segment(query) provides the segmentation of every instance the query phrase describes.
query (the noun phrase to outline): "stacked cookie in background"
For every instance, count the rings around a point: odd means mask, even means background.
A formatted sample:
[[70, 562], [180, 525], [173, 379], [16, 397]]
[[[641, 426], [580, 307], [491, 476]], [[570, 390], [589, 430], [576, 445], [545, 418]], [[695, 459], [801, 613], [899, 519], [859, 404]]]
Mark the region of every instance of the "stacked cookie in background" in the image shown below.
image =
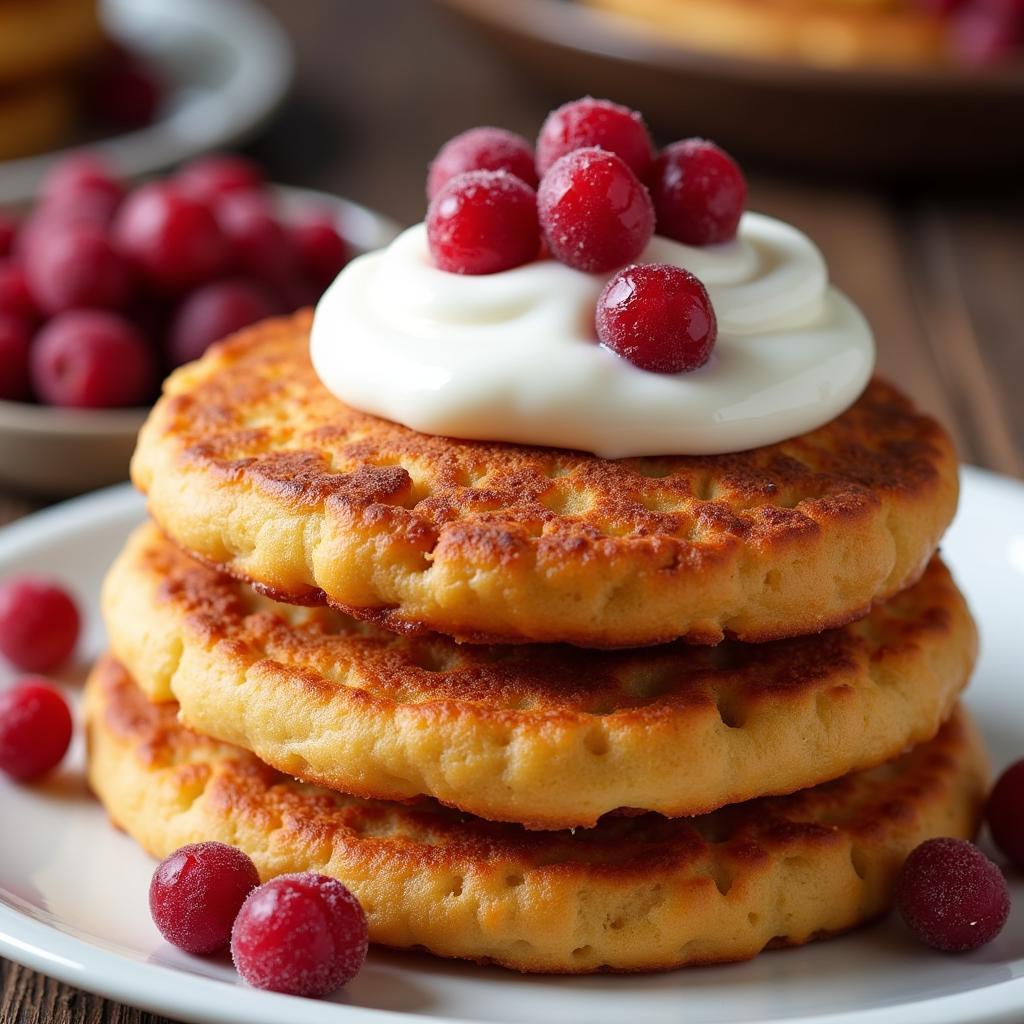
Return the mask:
[[264, 878], [309, 868], [341, 878], [364, 905], [373, 942], [533, 971], [645, 970], [738, 959], [845, 930], [888, 910], [897, 871], [913, 847], [931, 836], [974, 836], [987, 783], [984, 750], [957, 699], [971, 672], [977, 640], [969, 612], [935, 550], [955, 508], [957, 463], [949, 438], [890, 386], [874, 380], [852, 408], [809, 434], [735, 455], [608, 460], [562, 449], [493, 444], [426, 435], [350, 408], [325, 390], [308, 360], [309, 314], [250, 327], [173, 375], [141, 436], [132, 471], [154, 518], [132, 536], [106, 581], [103, 609], [113, 651], [94, 670], [87, 693], [91, 783], [113, 819], [157, 857], [191, 841], [222, 840], [248, 852]]

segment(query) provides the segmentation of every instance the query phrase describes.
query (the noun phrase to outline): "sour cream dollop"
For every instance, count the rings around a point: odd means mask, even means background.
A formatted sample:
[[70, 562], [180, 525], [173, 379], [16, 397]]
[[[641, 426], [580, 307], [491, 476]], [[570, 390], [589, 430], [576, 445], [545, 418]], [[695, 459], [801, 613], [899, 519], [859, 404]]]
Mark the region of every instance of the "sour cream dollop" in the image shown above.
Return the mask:
[[580, 449], [608, 458], [648, 455], [721, 454], [771, 444], [819, 427], [847, 409], [862, 392], [874, 368], [874, 335], [859, 310], [829, 283], [824, 258], [812, 242], [796, 228], [760, 214], [746, 213], [734, 242], [696, 249], [655, 235], [637, 262], [673, 264], [693, 272], [707, 287], [718, 319], [718, 340], [709, 362], [695, 372], [667, 375], [642, 371], [597, 343], [594, 325], [595, 303], [610, 274], [585, 274], [549, 258], [493, 275], [467, 276], [444, 272], [432, 266], [423, 224], [409, 228], [384, 249], [355, 259], [341, 272], [317, 305], [311, 337], [311, 359], [323, 384], [348, 405], [429, 434]]

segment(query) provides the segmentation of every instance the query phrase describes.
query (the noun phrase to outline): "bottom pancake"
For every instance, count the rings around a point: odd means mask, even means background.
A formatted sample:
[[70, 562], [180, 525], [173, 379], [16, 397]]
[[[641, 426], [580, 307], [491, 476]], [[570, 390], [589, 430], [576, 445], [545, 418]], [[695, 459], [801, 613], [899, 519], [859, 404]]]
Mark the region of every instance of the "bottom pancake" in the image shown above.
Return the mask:
[[151, 705], [118, 662], [105, 657], [95, 668], [86, 690], [90, 783], [112, 818], [154, 856], [164, 856], [185, 843], [216, 839], [247, 851], [263, 878], [310, 869], [338, 877], [358, 896], [369, 918], [371, 940], [395, 948], [425, 948], [438, 955], [494, 963], [526, 972], [642, 971], [747, 959], [769, 946], [796, 945], [853, 927], [885, 912], [890, 907], [894, 878], [907, 853], [922, 841], [933, 836], [974, 836], [988, 779], [981, 740], [963, 712], [957, 712], [936, 738], [886, 765], [786, 797], [749, 802], [693, 819], [667, 820], [654, 815], [603, 819], [593, 830], [539, 833], [471, 817], [430, 802], [414, 806], [353, 798], [287, 778], [238, 748], [206, 739], [178, 725], [176, 704]]

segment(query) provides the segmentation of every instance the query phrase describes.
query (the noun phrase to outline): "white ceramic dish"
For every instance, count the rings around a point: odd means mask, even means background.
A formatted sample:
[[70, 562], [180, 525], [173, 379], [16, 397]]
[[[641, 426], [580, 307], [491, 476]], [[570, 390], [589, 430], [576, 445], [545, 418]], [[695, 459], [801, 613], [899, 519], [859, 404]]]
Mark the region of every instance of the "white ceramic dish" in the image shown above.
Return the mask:
[[[0, 400], [0, 485], [38, 494], [64, 496], [124, 481], [137, 433], [149, 409], [82, 410], [64, 409]], [[340, 231], [358, 252], [379, 248], [391, 240], [399, 228], [390, 220], [357, 204], [321, 192], [280, 186], [276, 190], [285, 217], [314, 207], [334, 213]]]
[[[1024, 878], [1011, 879], [1016, 910], [997, 941], [967, 956], [941, 956], [922, 947], [894, 919], [847, 936], [798, 950], [768, 953], [747, 964], [636, 977], [534, 978], [412, 955], [373, 952], [364, 971], [332, 1002], [304, 1001], [241, 987], [227, 960], [190, 958], [163, 943], [148, 917], [146, 894], [153, 864], [126, 836], [114, 830], [84, 789], [80, 739], [61, 771], [44, 785], [25, 789], [0, 781], [0, 954], [81, 987], [182, 1020], [223, 1024], [390, 1024], [477, 1022], [587, 1024], [707, 1024], [793, 1022], [804, 1024], [952, 1024], [1024, 1020]], [[997, 767], [1024, 754], [1024, 691], [1021, 618], [1024, 607], [1024, 485], [969, 468], [965, 473], [962, 512], [943, 547], [978, 616], [983, 635], [983, 654], [968, 701], [987, 734]], [[72, 586], [87, 614], [80, 662], [63, 679], [72, 695], [104, 641], [96, 607], [100, 578], [130, 529], [143, 515], [142, 500], [123, 486], [59, 506], [0, 530], [0, 576], [26, 569], [57, 574]]]
[[[87, 142], [90, 149], [98, 152], [129, 177], [149, 174], [208, 150], [227, 147], [252, 134], [283, 100], [294, 71], [289, 41], [276, 21], [260, 6], [245, 0], [103, 0], [103, 19], [111, 34], [138, 52], [156, 68], [167, 91], [159, 118], [145, 128]], [[49, 165], [62, 156], [62, 150], [0, 163], [0, 206], [28, 202]]]

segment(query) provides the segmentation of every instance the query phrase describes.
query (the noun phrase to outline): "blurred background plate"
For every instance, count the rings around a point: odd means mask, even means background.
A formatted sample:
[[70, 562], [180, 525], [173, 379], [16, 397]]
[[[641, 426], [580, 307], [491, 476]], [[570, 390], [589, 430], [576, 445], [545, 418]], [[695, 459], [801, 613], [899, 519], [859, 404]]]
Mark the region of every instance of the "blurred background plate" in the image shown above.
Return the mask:
[[[90, 149], [102, 155], [127, 178], [146, 175], [206, 151], [226, 147], [252, 134], [270, 116], [285, 96], [294, 71], [290, 43], [275, 20], [260, 7], [243, 0], [103, 0], [103, 20], [110, 35], [139, 55], [157, 71], [166, 91], [158, 118], [147, 127], [106, 138], [87, 141]], [[0, 206], [28, 202], [48, 167], [67, 151], [56, 150], [43, 155], [7, 161], [0, 165]]]
[[[0, 400], [0, 486], [52, 497], [71, 495], [124, 480], [137, 433], [149, 409], [109, 409], [93, 410], [69, 409]], [[322, 192], [279, 186], [273, 189], [286, 219], [306, 211], [332, 211], [338, 229], [355, 254], [382, 247], [398, 233], [397, 224], [362, 206]]]
[[990, 68], [946, 66], [900, 67], [823, 67], [794, 61], [753, 59], [688, 48], [631, 19], [591, 9], [569, 0], [439, 0], [447, 9], [480, 32], [505, 55], [533, 75], [572, 94], [592, 91], [599, 82], [601, 93], [638, 108], [666, 135], [706, 135], [739, 154], [784, 167], [800, 166], [855, 176], [867, 174], [935, 176], [1024, 161], [1024, 62], [1019, 59]]

